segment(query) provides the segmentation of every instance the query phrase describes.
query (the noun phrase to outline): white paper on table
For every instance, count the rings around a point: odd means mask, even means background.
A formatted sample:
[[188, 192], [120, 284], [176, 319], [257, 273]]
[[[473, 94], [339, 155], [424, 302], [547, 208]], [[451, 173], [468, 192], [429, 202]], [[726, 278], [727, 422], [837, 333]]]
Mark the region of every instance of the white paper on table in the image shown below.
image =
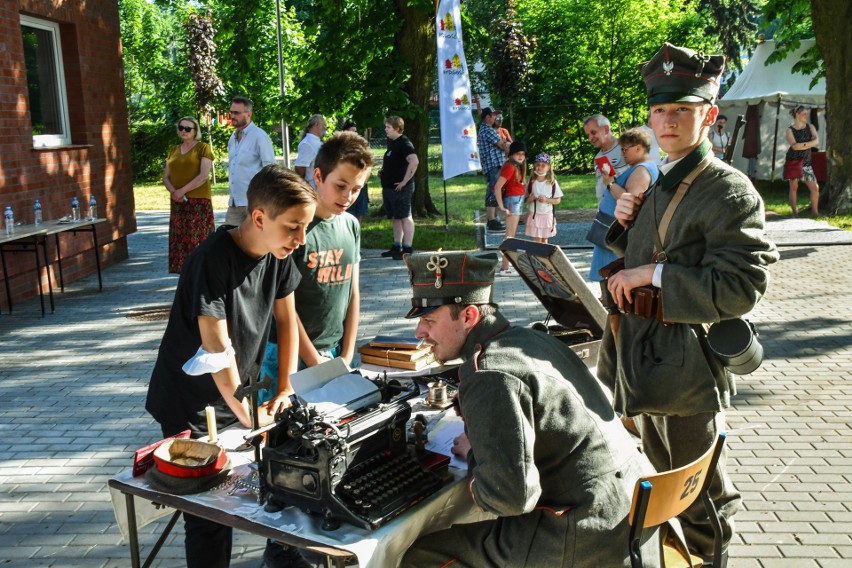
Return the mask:
[[305, 402], [314, 406], [318, 412], [329, 418], [338, 418], [352, 413], [364, 408], [381, 403], [382, 394], [373, 382], [357, 374], [351, 373], [334, 378], [320, 387], [306, 392], [297, 393]]
[[339, 357], [315, 366], [306, 368], [290, 376], [290, 382], [292, 387], [299, 396], [303, 396], [303, 393], [313, 390], [320, 387], [326, 383], [339, 376], [351, 373], [351, 370], [343, 359]]
[[451, 452], [456, 437], [464, 432], [464, 424], [462, 418], [458, 416], [452, 411], [446, 411], [438, 421], [430, 425], [428, 432], [428, 440], [426, 444], [427, 449], [437, 453], [449, 456], [451, 460], [450, 466], [463, 470], [467, 470], [468, 465], [466, 460], [460, 458]]

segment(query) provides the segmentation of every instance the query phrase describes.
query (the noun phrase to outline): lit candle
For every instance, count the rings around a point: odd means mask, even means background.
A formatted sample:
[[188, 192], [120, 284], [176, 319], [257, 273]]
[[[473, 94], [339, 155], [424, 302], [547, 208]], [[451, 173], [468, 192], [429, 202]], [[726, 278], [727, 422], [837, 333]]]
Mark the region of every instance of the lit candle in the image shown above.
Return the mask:
[[214, 407], [210, 406], [206, 406], [205, 410], [206, 414], [207, 424], [209, 439], [210, 443], [216, 443], [217, 439], [217, 429], [216, 422], [215, 411]]

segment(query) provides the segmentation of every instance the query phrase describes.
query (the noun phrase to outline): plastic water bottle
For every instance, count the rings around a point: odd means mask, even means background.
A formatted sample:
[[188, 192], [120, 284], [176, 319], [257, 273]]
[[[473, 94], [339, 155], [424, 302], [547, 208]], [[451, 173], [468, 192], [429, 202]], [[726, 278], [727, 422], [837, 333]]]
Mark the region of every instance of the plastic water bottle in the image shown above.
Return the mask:
[[76, 222], [80, 221], [80, 207], [79, 202], [76, 196], [72, 200], [71, 208], [72, 210], [72, 222]]
[[34, 205], [34, 224], [37, 226], [41, 225], [43, 221], [42, 212], [42, 206], [37, 198]]
[[14, 219], [13, 212], [11, 206], [6, 206], [5, 211], [5, 230], [6, 236], [11, 236], [15, 234]]
[[97, 205], [95, 196], [92, 194], [89, 201], [89, 219], [94, 221], [97, 217], [96, 213], [96, 209]]

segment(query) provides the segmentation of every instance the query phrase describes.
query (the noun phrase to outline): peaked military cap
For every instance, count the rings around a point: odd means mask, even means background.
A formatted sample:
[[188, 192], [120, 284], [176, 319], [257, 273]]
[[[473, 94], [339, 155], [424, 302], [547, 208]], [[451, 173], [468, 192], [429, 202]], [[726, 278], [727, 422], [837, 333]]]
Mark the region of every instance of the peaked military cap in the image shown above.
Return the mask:
[[649, 105], [682, 102], [704, 102], [715, 103], [719, 91], [721, 75], [724, 69], [725, 59], [724, 55], [709, 55], [686, 48], [675, 46], [666, 42], [650, 61], [638, 65], [646, 87]]
[[438, 251], [408, 254], [404, 256], [413, 292], [412, 307], [404, 317], [411, 319], [423, 316], [443, 305], [456, 304], [463, 305], [492, 303], [492, 288], [498, 256], [496, 252], [490, 252]]

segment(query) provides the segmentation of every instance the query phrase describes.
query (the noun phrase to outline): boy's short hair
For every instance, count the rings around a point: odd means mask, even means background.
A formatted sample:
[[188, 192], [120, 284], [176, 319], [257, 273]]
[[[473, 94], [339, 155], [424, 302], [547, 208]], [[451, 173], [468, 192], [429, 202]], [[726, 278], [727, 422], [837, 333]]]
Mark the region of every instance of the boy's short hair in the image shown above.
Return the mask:
[[404, 121], [401, 117], [394, 115], [390, 115], [385, 120], [385, 124], [388, 124], [396, 130], [402, 133], [404, 130]]
[[321, 146], [313, 164], [320, 170], [320, 177], [322, 181], [341, 163], [348, 163], [363, 171], [372, 168], [374, 161], [368, 142], [356, 132], [348, 131], [337, 132]]
[[272, 220], [284, 211], [293, 207], [302, 207], [318, 203], [318, 196], [314, 189], [308, 184], [304, 178], [292, 170], [275, 164], [271, 164], [262, 168], [251, 180], [247, 191], [248, 205], [248, 212], [261, 208]]

